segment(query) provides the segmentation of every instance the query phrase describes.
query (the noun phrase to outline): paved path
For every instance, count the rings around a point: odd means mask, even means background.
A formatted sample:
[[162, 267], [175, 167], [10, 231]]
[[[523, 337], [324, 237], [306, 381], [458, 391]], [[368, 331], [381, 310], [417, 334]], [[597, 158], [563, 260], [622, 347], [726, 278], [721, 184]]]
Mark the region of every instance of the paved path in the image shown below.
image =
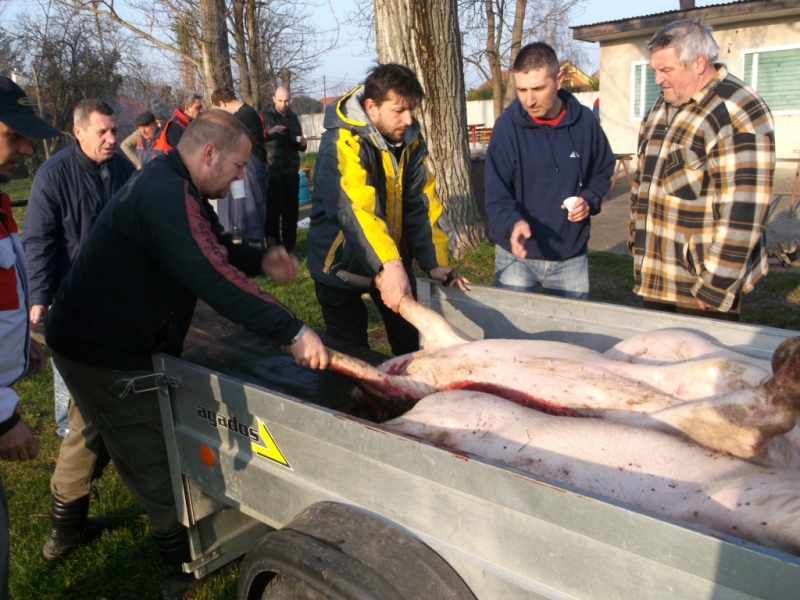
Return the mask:
[[[592, 218], [591, 238], [588, 245], [591, 250], [606, 251], [618, 254], [627, 254], [626, 241], [628, 237], [628, 227], [630, 204], [630, 189], [624, 175], [621, 174], [610, 197], [604, 201], [601, 214]], [[800, 240], [800, 210], [790, 214], [790, 199], [795, 169], [778, 168], [776, 171], [772, 206], [767, 230], [767, 247], [772, 248], [779, 242], [792, 242]]]

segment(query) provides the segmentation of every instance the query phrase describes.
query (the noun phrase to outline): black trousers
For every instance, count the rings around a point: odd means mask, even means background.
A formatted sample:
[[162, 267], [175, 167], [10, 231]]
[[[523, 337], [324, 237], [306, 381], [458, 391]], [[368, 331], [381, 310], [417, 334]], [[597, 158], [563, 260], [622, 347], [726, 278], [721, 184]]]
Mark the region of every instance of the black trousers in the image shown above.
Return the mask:
[[[355, 346], [369, 348], [367, 331], [368, 327], [368, 310], [361, 297], [361, 292], [334, 288], [315, 281], [316, 296], [321, 306], [328, 335], [342, 340]], [[419, 333], [417, 329], [398, 314], [389, 309], [381, 299], [379, 290], [375, 289], [369, 293], [382, 316], [393, 355], [397, 356], [419, 350]], [[413, 294], [416, 299], [416, 282], [413, 274], [408, 274]]]
[[282, 243], [288, 252], [295, 247], [297, 236], [297, 225], [299, 213], [299, 172], [276, 172], [269, 174], [265, 231], [265, 236], [270, 244], [275, 243]]

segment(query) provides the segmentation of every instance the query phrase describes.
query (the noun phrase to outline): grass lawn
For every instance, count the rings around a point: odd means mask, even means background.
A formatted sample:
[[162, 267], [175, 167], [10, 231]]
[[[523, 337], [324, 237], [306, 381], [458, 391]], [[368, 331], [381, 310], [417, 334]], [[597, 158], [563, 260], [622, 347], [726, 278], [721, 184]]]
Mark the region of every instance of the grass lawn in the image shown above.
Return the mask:
[[[158, 598], [160, 566], [147, 518], [111, 468], [97, 486], [97, 496], [91, 504], [91, 514], [108, 514], [121, 517], [121, 524], [91, 544], [77, 550], [66, 560], [49, 563], [39, 555], [49, 524], [49, 479], [54, 467], [60, 443], [53, 420], [53, 396], [52, 373], [49, 369], [35, 378], [21, 381], [15, 387], [20, 397], [23, 416], [37, 436], [40, 453], [35, 460], [24, 463], [0, 463], [11, 512], [11, 598], [106, 599]], [[743, 321], [800, 330], [800, 273], [776, 267], [744, 301]], [[591, 300], [636, 306], [640, 302], [631, 292], [633, 284], [631, 258], [603, 252], [590, 252]], [[311, 327], [322, 330], [323, 322], [304, 260], [297, 280], [289, 285], [277, 285], [264, 278], [258, 278], [259, 285], [287, 304]], [[475, 283], [492, 285], [494, 271], [494, 248], [484, 243], [460, 262], [460, 271]], [[198, 599], [235, 599], [238, 568], [213, 579], [192, 597]], [[375, 349], [389, 353], [377, 311], [372, 306], [370, 316], [370, 340]], [[27, 198], [27, 187], [23, 182], [4, 186], [13, 198]], [[301, 229], [297, 251], [303, 256], [306, 252], [306, 232]], [[25, 209], [16, 209], [15, 216], [21, 226]]]

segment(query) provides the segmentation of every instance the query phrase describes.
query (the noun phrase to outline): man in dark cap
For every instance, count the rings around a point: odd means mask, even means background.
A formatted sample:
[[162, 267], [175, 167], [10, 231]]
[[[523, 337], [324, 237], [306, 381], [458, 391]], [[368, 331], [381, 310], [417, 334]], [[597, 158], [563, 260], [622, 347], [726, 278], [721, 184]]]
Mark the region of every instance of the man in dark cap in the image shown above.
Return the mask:
[[[25, 461], [36, 457], [38, 450], [33, 434], [15, 409], [19, 400], [11, 385], [24, 375], [36, 374], [43, 370], [45, 357], [39, 345], [30, 336], [28, 313], [30, 306], [26, 268], [23, 251], [16, 224], [12, 214], [10, 197], [0, 190], [0, 357], [0, 459]], [[63, 133], [38, 117], [24, 91], [7, 77], [0, 77], [0, 183], [7, 183], [23, 157], [32, 155], [31, 139], [41, 139], [59, 136]], [[4, 489], [0, 478], [0, 600], [6, 600], [8, 595], [9, 547], [8, 512]]]
[[150, 110], [140, 113], [135, 120], [135, 124], [139, 133], [136, 144], [136, 152], [139, 168], [143, 167], [156, 156], [165, 152], [165, 148], [161, 147], [158, 141], [158, 136], [160, 129], [158, 125], [154, 114]]
[[[42, 323], [61, 283], [98, 217], [116, 191], [124, 185], [135, 170], [129, 160], [115, 152], [118, 136], [116, 115], [110, 105], [98, 100], [89, 99], [79, 102], [74, 111], [74, 125], [75, 143], [55, 154], [40, 167], [33, 181], [24, 226], [24, 246], [29, 274], [31, 303], [30, 318], [32, 323]], [[59, 487], [53, 486], [52, 525], [43, 553], [48, 560], [64, 556], [90, 534], [100, 533], [95, 522], [87, 522], [89, 499], [79, 481], [90, 478], [91, 474], [78, 466], [82, 462], [76, 462], [69, 480], [63, 478]], [[80, 442], [69, 435], [70, 429], [84, 427], [80, 414], [73, 406], [66, 385], [54, 364], [56, 420], [65, 445]]]

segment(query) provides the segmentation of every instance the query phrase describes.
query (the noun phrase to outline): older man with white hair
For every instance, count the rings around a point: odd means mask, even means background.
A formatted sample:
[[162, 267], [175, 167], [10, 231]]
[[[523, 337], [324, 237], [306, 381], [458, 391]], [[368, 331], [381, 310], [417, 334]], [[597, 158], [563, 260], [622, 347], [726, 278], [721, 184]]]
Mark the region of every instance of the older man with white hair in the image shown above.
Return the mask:
[[647, 46], [656, 83], [663, 91], [642, 121], [638, 145], [638, 171], [631, 198], [630, 247], [634, 260], [635, 292], [643, 297], [646, 308], [726, 320], [739, 320], [741, 298], [768, 272], [765, 231], [775, 165], [774, 127], [771, 112], [757, 92], [729, 73], [725, 65], [716, 63], [720, 49], [708, 25], [692, 21], [676, 21], [656, 32]]

